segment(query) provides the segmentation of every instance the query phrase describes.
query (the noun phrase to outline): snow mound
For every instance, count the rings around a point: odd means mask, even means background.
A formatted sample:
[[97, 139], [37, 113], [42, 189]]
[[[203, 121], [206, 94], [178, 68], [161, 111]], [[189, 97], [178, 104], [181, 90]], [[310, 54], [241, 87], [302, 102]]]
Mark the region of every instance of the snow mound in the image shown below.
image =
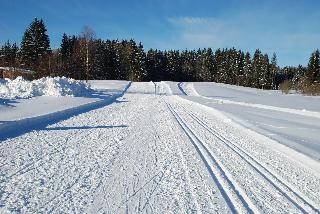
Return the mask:
[[155, 83], [156, 85], [156, 94], [163, 95], [172, 95], [172, 92], [170, 86], [166, 83], [162, 81], [160, 82]]
[[182, 82], [181, 87], [185, 93], [189, 96], [200, 96], [194, 87], [193, 83], [183, 83]]
[[133, 82], [129, 88], [127, 92], [130, 93], [147, 94], [155, 94], [155, 84], [151, 81], [149, 82]]
[[15, 80], [5, 79], [0, 79], [0, 98], [8, 99], [25, 98], [30, 98], [36, 96], [53, 96], [57, 97], [62, 96], [86, 96], [90, 94], [91, 90], [90, 85], [82, 81], [72, 79], [64, 77], [44, 77], [40, 79], [31, 81], [26, 80], [21, 77], [17, 77]]

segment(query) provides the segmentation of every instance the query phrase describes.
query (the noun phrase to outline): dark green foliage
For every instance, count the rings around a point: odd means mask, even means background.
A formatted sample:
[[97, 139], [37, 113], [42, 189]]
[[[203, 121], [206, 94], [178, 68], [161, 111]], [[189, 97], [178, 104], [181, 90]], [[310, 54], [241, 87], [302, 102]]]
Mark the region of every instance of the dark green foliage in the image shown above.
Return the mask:
[[317, 50], [312, 53], [310, 58], [309, 61], [306, 76], [309, 82], [310, 81], [312, 83], [316, 81], [316, 82], [320, 82], [320, 57], [319, 50]]
[[22, 62], [26, 67], [30, 67], [34, 68], [40, 64], [41, 60], [45, 59], [48, 55], [50, 52], [50, 43], [49, 38], [47, 34], [47, 30], [44, 24], [42, 19], [38, 20], [36, 17], [26, 30], [22, 38], [21, 44], [21, 48], [20, 53]]
[[281, 69], [278, 67], [276, 54], [272, 54], [271, 63], [268, 55], [263, 53], [257, 48], [252, 58], [249, 52], [233, 49], [217, 49], [214, 53], [211, 48], [205, 49], [179, 51], [175, 50], [167, 50], [163, 51], [151, 49], [145, 52], [142, 43], [137, 43], [133, 40], [103, 40], [94, 38], [94, 32], [87, 26], [89, 39], [84, 36], [70, 36], [63, 34], [60, 49], [50, 52], [50, 44], [46, 28], [42, 20], [34, 19], [23, 35], [20, 52], [16, 45], [7, 42], [0, 48], [0, 66], [13, 67], [21, 62], [20, 66], [38, 70], [45, 70], [37, 76], [50, 75], [56, 75], [65, 76], [77, 79], [116, 79], [138, 81], [210, 81], [266, 89], [278, 89], [280, 84], [285, 81], [299, 90], [308, 85], [319, 87], [315, 85], [320, 83], [320, 62], [319, 49], [312, 53], [307, 68], [301, 66], [295, 67], [285, 67]]
[[8, 41], [1, 47], [0, 52], [0, 64], [1, 66], [10, 67], [16, 67], [17, 61], [18, 61], [17, 54], [18, 52], [18, 48], [15, 42], [11, 45], [12, 44]]

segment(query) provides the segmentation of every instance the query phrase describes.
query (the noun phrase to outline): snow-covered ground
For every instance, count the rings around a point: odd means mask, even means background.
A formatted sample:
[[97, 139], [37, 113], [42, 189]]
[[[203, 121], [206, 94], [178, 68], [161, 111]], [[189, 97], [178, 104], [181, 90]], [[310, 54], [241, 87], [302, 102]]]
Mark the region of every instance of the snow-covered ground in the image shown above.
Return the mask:
[[[55, 123], [45, 124], [0, 142], [0, 212], [27, 213], [253, 213], [319, 213], [320, 205], [320, 166], [319, 162], [245, 126], [238, 123], [227, 114], [203, 104], [201, 99], [212, 102], [199, 88], [201, 84], [193, 83], [192, 85], [169, 82], [149, 83], [132, 83], [125, 94], [107, 105], [85, 110]], [[102, 93], [112, 93], [119, 90], [109, 88], [123, 88], [123, 82], [95, 81], [91, 84]], [[252, 100], [234, 100], [238, 102], [253, 103]], [[189, 97], [182, 94], [190, 92], [194, 93]], [[255, 104], [270, 105], [270, 103], [257, 102]], [[278, 107], [291, 109], [291, 105], [283, 106]], [[196, 102], [185, 99], [198, 98]], [[316, 109], [304, 108], [309, 112]], [[210, 89], [204, 84], [205, 91]], [[271, 110], [269, 114], [279, 111]], [[288, 115], [303, 116], [292, 113]]]
[[[231, 118], [247, 127], [265, 135], [318, 160], [320, 160], [320, 97], [313, 97], [296, 94], [283, 95], [280, 91], [270, 91], [223, 84], [211, 83], [186, 83], [182, 85], [188, 95], [192, 95], [185, 98], [222, 111]], [[192, 93], [189, 93], [190, 89]]]
[[25, 98], [29, 98], [39, 96], [52, 96], [56, 97], [63, 96], [87, 96], [91, 94], [90, 86], [83, 81], [76, 80], [63, 77], [44, 77], [40, 79], [31, 81], [25, 80], [21, 77], [17, 77], [15, 80], [5, 79], [0, 79], [0, 98], [6, 99]]
[[[90, 89], [88, 85], [82, 82], [63, 78], [43, 78], [43, 79], [30, 82], [19, 78], [13, 81], [8, 81], [1, 86], [3, 87], [2, 102], [0, 102], [0, 131], [1, 133], [0, 140], [10, 136], [14, 136], [29, 127], [28, 123], [48, 123], [48, 121], [54, 121], [63, 119], [75, 114], [105, 105], [123, 93], [129, 85], [129, 81], [89, 81]], [[16, 130], [13, 133], [12, 129]], [[5, 93], [3, 92], [7, 89]]]

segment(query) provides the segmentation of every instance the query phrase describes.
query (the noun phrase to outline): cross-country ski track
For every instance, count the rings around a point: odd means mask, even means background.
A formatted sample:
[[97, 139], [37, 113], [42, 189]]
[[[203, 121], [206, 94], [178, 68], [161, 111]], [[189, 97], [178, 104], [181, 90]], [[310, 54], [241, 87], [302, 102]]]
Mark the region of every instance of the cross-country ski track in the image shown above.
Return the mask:
[[27, 132], [15, 137], [4, 140], [0, 143], [0, 213], [320, 213], [320, 163], [273, 140], [235, 122], [218, 110], [184, 99], [185, 93], [181, 84], [172, 82], [140, 83], [133, 82], [124, 94], [112, 103], [65, 119]]

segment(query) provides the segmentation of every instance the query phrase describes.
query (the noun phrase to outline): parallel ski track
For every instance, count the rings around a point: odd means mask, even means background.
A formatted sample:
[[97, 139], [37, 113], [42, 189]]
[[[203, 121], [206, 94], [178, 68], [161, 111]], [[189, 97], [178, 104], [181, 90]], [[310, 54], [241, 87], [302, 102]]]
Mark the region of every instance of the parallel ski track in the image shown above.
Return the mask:
[[222, 135], [222, 134], [210, 127], [202, 120], [193, 113], [188, 110], [183, 106], [179, 105], [184, 111], [186, 113], [195, 121], [202, 127], [214, 136], [218, 140], [234, 152], [259, 174], [265, 179], [276, 189], [284, 196], [296, 207], [303, 213], [308, 213], [312, 211], [316, 213], [320, 213], [319, 209], [315, 203], [302, 193], [291, 186], [288, 182], [284, 181], [281, 177], [265, 166], [255, 158], [250, 155], [250, 154], [234, 143]]
[[225, 168], [215, 156], [213, 153], [205, 144], [186, 124], [179, 115], [173, 108], [170, 104], [165, 101], [171, 113], [188, 137], [200, 156], [211, 176], [229, 207], [232, 213], [244, 213], [242, 212], [251, 213], [259, 213], [259, 210], [255, 207], [247, 196], [243, 191], [233, 179]]

